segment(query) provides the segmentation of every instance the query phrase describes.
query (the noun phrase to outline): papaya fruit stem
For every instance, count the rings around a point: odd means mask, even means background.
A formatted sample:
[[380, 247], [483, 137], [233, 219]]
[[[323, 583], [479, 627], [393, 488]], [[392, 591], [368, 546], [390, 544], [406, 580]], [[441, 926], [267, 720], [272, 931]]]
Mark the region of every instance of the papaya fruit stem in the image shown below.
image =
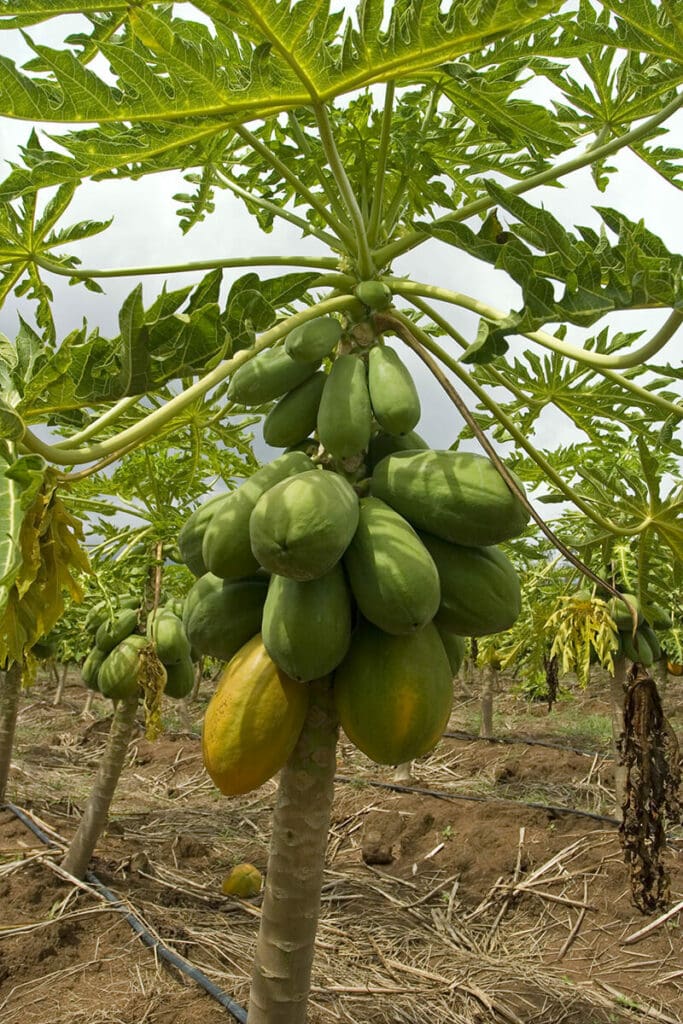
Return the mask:
[[264, 897], [249, 1001], [248, 1024], [305, 1024], [327, 842], [334, 788], [335, 756], [338, 728], [330, 678], [310, 682], [311, 698], [306, 718], [295, 749], [281, 772], [275, 809]]

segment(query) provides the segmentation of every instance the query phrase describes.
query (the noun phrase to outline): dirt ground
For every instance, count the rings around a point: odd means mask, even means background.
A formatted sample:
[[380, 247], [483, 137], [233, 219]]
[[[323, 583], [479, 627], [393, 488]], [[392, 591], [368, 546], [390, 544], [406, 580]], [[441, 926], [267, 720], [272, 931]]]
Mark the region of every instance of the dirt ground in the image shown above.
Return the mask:
[[[576, 749], [482, 741], [463, 735], [477, 728], [477, 693], [458, 689], [449, 731], [433, 754], [414, 763], [412, 786], [441, 796], [382, 788], [392, 781], [392, 769], [377, 767], [342, 739], [314, 971], [309, 1022], [365, 1024], [606, 1024], [647, 1019], [672, 1024], [683, 1021], [683, 830], [674, 827], [667, 855], [674, 915], [645, 917], [634, 908], [614, 822], [534, 806], [573, 808], [610, 819], [613, 813], [608, 707], [595, 686], [586, 691], [571, 690], [553, 710], [504, 693], [496, 698], [495, 732], [498, 739], [535, 739]], [[261, 901], [223, 897], [220, 883], [232, 865], [248, 860], [265, 872], [275, 780], [243, 798], [222, 798], [202, 769], [199, 732], [208, 692], [189, 708], [192, 729], [182, 732], [174, 702], [165, 709], [166, 734], [152, 744], [140, 731], [132, 744], [107, 829], [92, 865], [97, 878], [121, 900], [114, 908], [91, 886], [75, 887], [57, 874], [61, 844], [73, 834], [105, 743], [111, 709], [103, 699], [83, 718], [84, 690], [73, 679], [59, 708], [52, 707], [50, 686], [41, 683], [24, 696], [8, 797], [52, 833], [57, 845], [49, 849], [8, 809], [0, 811], [0, 1021], [9, 1024], [212, 1024], [233, 1019], [216, 1000], [142, 944], [124, 917], [131, 909], [163, 943], [205, 973], [218, 987], [245, 1007]], [[683, 738], [683, 686], [672, 679], [664, 699], [670, 722]], [[640, 939], [635, 934], [649, 924], [657, 925]]]

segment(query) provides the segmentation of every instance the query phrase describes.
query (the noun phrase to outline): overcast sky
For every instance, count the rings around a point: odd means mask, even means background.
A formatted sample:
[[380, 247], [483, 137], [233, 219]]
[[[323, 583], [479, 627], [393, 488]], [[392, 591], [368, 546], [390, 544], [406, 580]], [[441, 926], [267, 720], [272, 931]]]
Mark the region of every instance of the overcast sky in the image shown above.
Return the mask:
[[[298, 229], [281, 221], [269, 236], [262, 233], [241, 202], [225, 192], [217, 194], [216, 213], [185, 236], [180, 233], [173, 194], [188, 190], [180, 175], [166, 174], [145, 177], [139, 180], [89, 183], [81, 188], [63, 223], [67, 224], [84, 218], [103, 219], [114, 216], [114, 224], [102, 235], [69, 248], [89, 267], [154, 264], [246, 255], [323, 254], [324, 249], [316, 239], [302, 239]], [[681, 194], [630, 153], [620, 153], [609, 161], [621, 170], [603, 194], [595, 190], [588, 169], [565, 179], [565, 189], [539, 188], [526, 195], [533, 202], [542, 202], [569, 227], [577, 223], [598, 227], [601, 222], [591, 205], [614, 206], [633, 219], [642, 218], [673, 252], [680, 250]], [[432, 241], [396, 261], [393, 272], [467, 293], [504, 310], [519, 306], [519, 291], [507, 276], [444, 244]], [[99, 297], [81, 287], [69, 287], [63, 278], [50, 278], [55, 297], [55, 316], [60, 336], [81, 325], [84, 317], [105, 334], [116, 335], [119, 305], [136, 284], [135, 278], [101, 281], [106, 293]], [[450, 402], [415, 356], [402, 353], [417, 380], [423, 402], [423, 416], [418, 429], [433, 447], [446, 447], [455, 439], [461, 423]], [[656, 329], [666, 316], [661, 310], [613, 314], [587, 333], [570, 327], [567, 340], [577, 345], [607, 324], [625, 331]], [[28, 138], [29, 125], [0, 117], [0, 153], [6, 161], [18, 159], [18, 145]], [[557, 410], [548, 411], [536, 441], [544, 447], [570, 440], [570, 425]], [[12, 297], [0, 312], [0, 331], [13, 338], [18, 326], [17, 311], [32, 321], [32, 305]], [[455, 307], [441, 305], [440, 310], [471, 340], [476, 332], [477, 316]], [[16, 58], [27, 52], [14, 33], [0, 34], [0, 52]], [[672, 363], [683, 361], [683, 333], [662, 354]], [[162, 277], [144, 278], [145, 304], [149, 304], [162, 286]], [[168, 279], [170, 289], [197, 280], [197, 276], [175, 275]], [[683, 116], [677, 120], [677, 144], [683, 143]], [[224, 271], [226, 285], [244, 271]], [[52, 23], [52, 32], [63, 22], [59, 19]], [[9, 169], [6, 163], [0, 170], [3, 178]], [[42, 126], [53, 133], [56, 126]]]

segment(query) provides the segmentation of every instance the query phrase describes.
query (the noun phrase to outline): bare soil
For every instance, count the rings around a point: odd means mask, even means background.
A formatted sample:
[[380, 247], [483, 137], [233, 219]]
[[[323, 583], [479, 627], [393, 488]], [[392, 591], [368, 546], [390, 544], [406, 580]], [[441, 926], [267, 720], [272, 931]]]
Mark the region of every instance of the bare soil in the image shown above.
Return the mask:
[[[492, 743], [464, 737], [444, 738], [433, 754], [413, 764], [411, 785], [442, 796], [379, 787], [392, 781], [393, 769], [375, 766], [342, 738], [311, 998], [310, 1023], [414, 1024], [492, 1022], [512, 1024], [616, 1024], [623, 1021], [683, 1022], [683, 908], [665, 921], [641, 915], [632, 904], [615, 823], [557, 810], [568, 807], [609, 818], [613, 815], [608, 709], [597, 687], [571, 691], [552, 711], [509, 694], [498, 696], [495, 723], [498, 738], [525, 737], [577, 747], [573, 750], [514, 743]], [[59, 845], [48, 849], [10, 810], [0, 810], [0, 1022], [11, 1024], [216, 1024], [232, 1019], [195, 981], [162, 962], [136, 935], [123, 916], [132, 909], [153, 934], [245, 1007], [260, 911], [260, 896], [247, 901], [221, 895], [221, 881], [234, 864], [249, 861], [265, 872], [275, 780], [246, 797], [229, 799], [218, 794], [202, 768], [199, 731], [208, 692], [189, 708], [192, 731], [180, 732], [176, 705], [167, 704], [165, 736], [151, 743], [140, 730], [132, 745], [108, 826], [92, 865], [96, 877], [122, 900], [115, 908], [89, 886], [79, 888], [58, 875]], [[111, 707], [100, 699], [91, 718], [80, 717], [86, 692], [72, 679], [61, 707], [52, 707], [50, 685], [41, 683], [23, 698], [9, 796], [63, 843], [74, 833], [105, 743]], [[671, 907], [683, 901], [683, 832], [673, 828], [667, 858], [671, 879]], [[457, 693], [449, 732], [476, 728], [477, 697], [469, 690]], [[670, 722], [683, 737], [683, 686], [672, 681], [665, 698]], [[628, 938], [653, 922], [657, 927], [633, 943]]]

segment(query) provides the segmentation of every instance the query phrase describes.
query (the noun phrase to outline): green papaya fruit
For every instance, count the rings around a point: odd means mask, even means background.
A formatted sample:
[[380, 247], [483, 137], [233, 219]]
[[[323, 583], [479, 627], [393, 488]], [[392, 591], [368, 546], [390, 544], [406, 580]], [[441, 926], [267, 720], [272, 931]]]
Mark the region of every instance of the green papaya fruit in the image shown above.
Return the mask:
[[172, 613], [182, 620], [184, 608], [184, 599], [180, 598], [171, 598], [165, 603], [164, 608]]
[[465, 639], [461, 636], [441, 628], [437, 625], [438, 632], [448, 659], [452, 675], [456, 676], [462, 665], [465, 655]]
[[231, 494], [221, 493], [212, 497], [195, 509], [184, 523], [178, 534], [178, 546], [183, 562], [196, 577], [200, 577], [208, 571], [203, 559], [202, 550], [204, 534], [212, 517], [218, 510], [221, 504], [229, 498]]
[[140, 670], [140, 654], [142, 650], [148, 643], [147, 639], [138, 635], [132, 635], [125, 638], [111, 650], [100, 667], [98, 674], [98, 687], [104, 696], [111, 699], [125, 699], [134, 696], [138, 691], [138, 682]]
[[315, 466], [303, 452], [291, 452], [282, 455], [260, 469], [229, 495], [229, 499], [223, 503], [206, 528], [202, 548], [203, 560], [210, 572], [225, 579], [236, 579], [252, 575], [258, 570], [258, 563], [250, 548], [249, 523], [256, 501], [274, 485], [293, 475], [312, 470]]
[[142, 601], [138, 595], [128, 595], [121, 598], [118, 603], [120, 609], [139, 610]]
[[643, 622], [638, 628], [637, 632], [647, 644], [651, 651], [653, 663], [662, 657], [662, 650], [658, 639], [655, 632], [647, 622]]
[[100, 601], [93, 606], [88, 612], [84, 624], [86, 631], [94, 635], [102, 623], [106, 621], [110, 616], [110, 608], [105, 601]]
[[512, 563], [502, 550], [493, 546], [477, 548], [453, 544], [420, 531], [419, 536], [434, 559], [439, 575], [441, 587], [441, 603], [434, 620], [437, 626], [461, 636], [477, 637], [504, 631], [513, 625], [521, 612], [521, 590], [518, 576]]
[[263, 607], [268, 589], [268, 580], [251, 578], [232, 581], [225, 581], [208, 573], [197, 582], [187, 596], [183, 620], [184, 629], [192, 648], [201, 654], [227, 661], [248, 641], [260, 631]]
[[227, 393], [228, 400], [247, 406], [263, 404], [276, 399], [296, 387], [313, 374], [320, 367], [320, 360], [309, 362], [296, 362], [281, 345], [261, 351], [248, 362], [240, 366], [232, 376]]
[[58, 646], [56, 639], [50, 639], [46, 637], [35, 643], [31, 649], [31, 654], [35, 659], [44, 661], [56, 657]]
[[174, 664], [165, 665], [166, 669], [167, 678], [164, 692], [166, 696], [176, 699], [181, 699], [187, 696], [192, 691], [194, 684], [194, 667], [189, 655]]
[[385, 457], [399, 451], [427, 450], [430, 446], [417, 432], [411, 430], [407, 433], [402, 435], [388, 434], [383, 431], [379, 431], [372, 436], [370, 440], [366, 462], [367, 469], [371, 473], [376, 465]]
[[453, 696], [451, 668], [437, 629], [431, 622], [415, 633], [396, 636], [387, 634], [362, 620], [353, 636], [348, 653], [333, 675], [333, 692], [339, 720], [348, 738], [371, 759], [380, 764], [400, 764], [427, 753], [437, 744], [449, 719]]
[[340, 322], [332, 317], [318, 317], [303, 324], [294, 329], [285, 339], [285, 350], [293, 360], [305, 362], [312, 362], [321, 360], [332, 352], [341, 338], [342, 330]]
[[363, 616], [376, 626], [390, 634], [409, 633], [422, 628], [434, 617], [439, 607], [441, 598], [439, 576], [433, 559], [417, 534], [405, 519], [378, 498], [369, 497], [360, 499], [358, 526], [343, 558], [353, 595]]
[[397, 452], [386, 457], [374, 469], [370, 484], [370, 493], [389, 504], [417, 528], [457, 544], [484, 548], [521, 534], [530, 518], [523, 504], [509, 488], [491, 461], [486, 457], [467, 452], [425, 450]]
[[125, 638], [135, 631], [138, 623], [138, 613], [132, 609], [124, 609], [115, 615], [113, 620], [103, 622], [98, 629], [95, 638], [96, 645], [107, 654]]
[[388, 308], [392, 302], [392, 293], [389, 287], [380, 281], [367, 280], [358, 284], [354, 290], [354, 294], [358, 300], [371, 309], [380, 311]]
[[622, 653], [630, 660], [645, 667], [652, 665], [654, 660], [653, 653], [645, 637], [642, 633], [640, 628], [638, 628], [634, 638], [629, 631], [620, 631]]
[[368, 390], [366, 369], [363, 360], [355, 355], [345, 354], [337, 357], [325, 382], [317, 417], [317, 429], [320, 442], [334, 458], [347, 459], [367, 450], [372, 430], [372, 412]]
[[151, 625], [151, 638], [154, 640], [157, 656], [165, 666], [172, 665], [190, 657], [190, 643], [187, 637], [181, 620], [171, 611], [163, 607], [153, 619]]
[[262, 641], [270, 657], [280, 669], [293, 679], [306, 682], [326, 676], [342, 661], [350, 644], [352, 611], [350, 594], [341, 565], [337, 564], [328, 573], [314, 580], [302, 582], [282, 576], [272, 575], [263, 611]]
[[324, 386], [327, 378], [325, 373], [321, 371], [314, 374], [296, 388], [284, 395], [268, 413], [263, 424], [263, 436], [266, 443], [274, 447], [286, 447], [302, 441], [316, 428], [318, 410]]
[[89, 689], [95, 691], [99, 691], [98, 680], [99, 670], [108, 655], [97, 647], [94, 647], [85, 659], [81, 668], [81, 675], [84, 682]]
[[340, 560], [357, 527], [359, 513], [357, 496], [351, 485], [342, 477], [330, 471], [314, 470], [281, 481], [262, 495], [254, 507], [249, 524], [249, 530], [252, 550], [257, 560], [267, 571], [302, 581], [313, 580], [325, 574]]
[[[630, 611], [627, 605], [624, 601], [613, 597], [608, 603], [609, 614], [614, 621], [619, 631], [623, 631], [632, 632], [633, 622]], [[639, 626], [643, 620], [640, 602], [636, 595], [625, 593], [622, 595], [628, 603], [633, 606], [637, 614], [637, 620]]]
[[672, 618], [668, 610], [658, 603], [650, 603], [644, 610], [646, 619], [652, 629], [665, 631], [671, 629], [673, 625]]
[[383, 430], [392, 435], [406, 434], [416, 426], [420, 418], [421, 408], [417, 389], [409, 371], [395, 351], [385, 345], [377, 345], [370, 349], [368, 360], [368, 389], [372, 408], [375, 418]]

